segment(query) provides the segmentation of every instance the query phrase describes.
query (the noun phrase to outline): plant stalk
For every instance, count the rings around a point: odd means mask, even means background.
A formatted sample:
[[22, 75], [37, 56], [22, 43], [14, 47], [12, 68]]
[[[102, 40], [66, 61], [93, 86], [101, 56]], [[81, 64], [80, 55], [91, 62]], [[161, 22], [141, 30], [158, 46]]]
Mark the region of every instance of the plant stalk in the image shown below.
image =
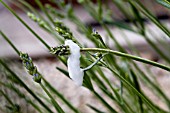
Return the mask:
[[170, 72], [170, 67], [167, 66], [153, 61], [146, 59], [136, 56], [125, 53], [123, 53], [121, 52], [108, 49], [96, 48], [81, 48], [81, 51], [86, 51], [101, 52], [105, 52], [113, 54], [117, 56], [119, 56], [131, 59], [141, 62], [147, 64], [151, 64], [149, 65], [155, 66]]

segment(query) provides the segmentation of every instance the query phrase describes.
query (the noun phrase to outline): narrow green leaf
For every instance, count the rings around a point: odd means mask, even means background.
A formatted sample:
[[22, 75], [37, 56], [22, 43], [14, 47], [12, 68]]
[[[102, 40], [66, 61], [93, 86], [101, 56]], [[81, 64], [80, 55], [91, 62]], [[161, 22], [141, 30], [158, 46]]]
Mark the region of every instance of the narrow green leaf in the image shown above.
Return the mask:
[[35, 1], [40, 8], [45, 14], [51, 23], [55, 25], [53, 18], [51, 17], [47, 11], [47, 9], [46, 11], [40, 0], [35, 0]]
[[[139, 29], [141, 34], [145, 34], [145, 31], [144, 22], [142, 18], [140, 13], [134, 5], [130, 3], [130, 4], [132, 8], [133, 13], [137, 21], [137, 23], [139, 23], [139, 27], [141, 27]], [[137, 25], [138, 28], [138, 24]], [[136, 24], [136, 23], [135, 22], [135, 24]]]
[[14, 104], [8, 95], [6, 94], [1, 90], [0, 89], [0, 94], [2, 94], [8, 102], [10, 104], [13, 106], [14, 106]]
[[28, 26], [30, 25], [26, 24], [26, 22], [17, 15], [16, 12], [13, 11], [5, 2], [1, 1], [0, 1], [4, 6], [5, 7], [19, 20], [32, 34], [34, 34], [37, 39], [43, 43], [46, 47], [46, 48], [50, 49], [50, 47], [38, 34], [30, 27]]
[[15, 73], [0, 59], [0, 63], [10, 74], [11, 72], [11, 76], [12, 75], [19, 81], [17, 82], [21, 82], [20, 83], [27, 91], [29, 93], [42, 105], [45, 109], [47, 109], [48, 112], [53, 113], [49, 107], [45, 104], [44, 104], [40, 98], [29, 88], [28, 87]]
[[99, 20], [102, 20], [103, 9], [102, 8], [102, 0], [98, 0], [98, 14]]
[[107, 107], [110, 112], [114, 113], [118, 113], [115, 109], [110, 106], [104, 99], [104, 98], [99, 95], [96, 91], [93, 91], [94, 95], [100, 100], [105, 107]]
[[76, 113], [79, 113], [78, 109], [75, 108], [69, 101], [65, 99], [63, 95], [58, 92], [50, 83], [43, 78], [44, 81], [46, 86], [60, 98], [66, 105]]
[[104, 21], [104, 23], [111, 25], [113, 25], [122, 29], [129, 30], [127, 31], [135, 32], [136, 34], [136, 32], [129, 24], [122, 22], [116, 22], [112, 21], [114, 22], [110, 21]]
[[10, 90], [15, 92], [21, 99], [25, 99], [25, 101], [31, 105], [40, 113], [42, 113], [42, 108], [41, 108], [30, 99], [30, 97], [29, 97], [24, 94], [13, 84], [8, 83], [4, 83], [0, 81], [0, 85], [2, 85], [7, 88], [10, 89]]
[[[139, 92], [141, 93], [141, 90], [140, 85], [138, 81], [137, 77], [134, 71], [132, 70], [130, 70], [134, 83], [134, 86], [138, 91]], [[138, 105], [139, 103], [141, 113], [145, 112], [144, 111], [142, 98], [138, 96]]]
[[168, 0], [156, 0], [158, 3], [170, 9], [170, 1]]
[[40, 83], [40, 85], [42, 88], [44, 90], [51, 100], [51, 101], [55, 108], [58, 113], [65, 113], [63, 110], [53, 97], [50, 93], [42, 83]]
[[19, 56], [20, 52], [19, 51], [15, 46], [4, 33], [0, 30], [0, 33], [2, 36], [11, 46], [16, 52]]
[[65, 75], [70, 78], [69, 75], [68, 71], [65, 70], [59, 67], [56, 67], [56, 69], [63, 73]]
[[97, 108], [94, 107], [88, 104], [86, 105], [91, 108], [91, 109], [97, 113], [106, 113], [102, 111]]
[[170, 38], [170, 33], [169, 29], [166, 29], [168, 28], [164, 26], [151, 12], [138, 0], [129, 0], [130, 4], [131, 3], [139, 10], [146, 16], [156, 25]]
[[142, 94], [143, 93], [138, 92], [138, 90], [130, 83], [118, 73], [116, 72], [112, 69], [108, 67], [110, 70], [111, 71], [118, 77], [119, 77], [120, 81], [121, 79], [123, 83], [124, 82], [129, 88], [131, 88], [134, 93], [136, 93], [136, 95], [137, 95], [143, 99], [143, 101], [145, 101], [155, 113], [158, 113], [158, 110], [154, 107], [156, 106], [152, 106], [154, 105], [146, 98], [147, 97]]
[[84, 75], [83, 82], [83, 86], [87, 87], [89, 90], [94, 91], [93, 84], [92, 86], [91, 80], [88, 74], [85, 72]]

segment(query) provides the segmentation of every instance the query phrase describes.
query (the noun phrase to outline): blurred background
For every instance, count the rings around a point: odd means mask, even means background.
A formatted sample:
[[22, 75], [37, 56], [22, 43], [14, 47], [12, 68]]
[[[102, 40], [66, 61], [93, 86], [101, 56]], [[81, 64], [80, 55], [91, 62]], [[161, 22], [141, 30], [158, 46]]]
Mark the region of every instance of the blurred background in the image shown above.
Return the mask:
[[[93, 113], [88, 107], [84, 106], [89, 103], [99, 108], [104, 109], [100, 103], [96, 100], [89, 90], [83, 87], [78, 87], [70, 80], [66, 77], [62, 75], [59, 71], [55, 70], [56, 67], [61, 67], [65, 69], [67, 68], [53, 56], [49, 54], [49, 52], [22, 24], [5, 8], [0, 3], [0, 30], [3, 31], [16, 46], [20, 50], [28, 53], [32, 57], [35, 64], [48, 81], [57, 89], [78, 108], [85, 113]], [[140, 35], [131, 31], [119, 28], [113, 24], [106, 21], [106, 23], [111, 31], [114, 35], [118, 42], [130, 53], [131, 51], [125, 38], [129, 40], [133, 46], [137, 49], [142, 57], [158, 62], [163, 62], [160, 57], [152, 48], [144, 38]], [[33, 88], [37, 88], [37, 94], [42, 92], [38, 85], [33, 83], [30, 76], [24, 76], [27, 74], [23, 68], [18, 56], [15, 52], [5, 40], [0, 36], [0, 58], [4, 58], [8, 59], [8, 63], [13, 70], [25, 80], [28, 85]], [[105, 43], [112, 49], [116, 49], [114, 43], [109, 39], [107, 34], [105, 30], [103, 30], [99, 23], [94, 20], [85, 9], [74, 0], [68, 0], [67, 2], [71, 3], [74, 9], [76, 15], [85, 25], [94, 28], [102, 36]], [[24, 7], [20, 4], [19, 6], [17, 2], [13, 0], [4, 0], [22, 19], [52, 47], [58, 46], [59, 44], [51, 35], [42, 29], [33, 21], [29, 18], [22, 8], [18, 8], [20, 7]], [[140, 0], [166, 27], [170, 28], [170, 10], [164, 7], [159, 4], [154, 0]], [[170, 41], [165, 34], [145, 17], [143, 15], [143, 20], [145, 24], [150, 40], [153, 40], [161, 50], [163, 52], [169, 56], [169, 52], [160, 47], [162, 43], [155, 41], [160, 40], [164, 37], [168, 43]], [[107, 5], [112, 11], [105, 12], [106, 16], [110, 14], [115, 23], [125, 23], [131, 26], [132, 22], [127, 18], [126, 18], [114, 4], [110, 4], [111, 0], [103, 0], [103, 4], [105, 4], [105, 8]], [[169, 89], [170, 85], [170, 78], [167, 73], [159, 69], [155, 69], [155, 67], [148, 67], [157, 75], [158, 82], [163, 86], [164, 91], [169, 97], [170, 91]], [[74, 35], [78, 40], [82, 44], [87, 47], [95, 47], [95, 45], [91, 42], [83, 35], [78, 31], [76, 26], [71, 22], [67, 19], [63, 19], [64, 24], [70, 28]], [[11, 97], [15, 99], [15, 101], [22, 104], [22, 106], [26, 108], [22, 112], [34, 113], [32, 112], [36, 112], [29, 106], [23, 100], [17, 99], [15, 94], [11, 93]], [[148, 89], [144, 87], [145, 90], [149, 96], [163, 108], [167, 109], [161, 101], [151, 93]], [[25, 0], [30, 4], [38, 10], [40, 14], [44, 15], [34, 1], [35, 0]], [[58, 7], [52, 3], [47, 0], [41, 0], [42, 4], [50, 4], [58, 9]], [[5, 105], [5, 100], [1, 97], [1, 106]], [[105, 70], [102, 71], [106, 72], [108, 77], [110, 77], [110, 73]], [[65, 105], [62, 105], [63, 109], [67, 109]], [[130, 7], [128, 4], [124, 4], [127, 8]], [[129, 16], [132, 13], [129, 9]], [[4, 75], [1, 77], [5, 79]], [[133, 21], [136, 22], [135, 18]], [[116, 80], [111, 80], [114, 82]], [[96, 3], [96, 0], [93, 1]], [[10, 93], [8, 90], [7, 93]], [[109, 22], [109, 15], [108, 20]], [[99, 94], [103, 95], [102, 93]]]
[[[5, 9], [1, 4], [0, 7], [0, 27], [3, 32], [9, 35], [9, 37], [17, 46], [20, 50], [28, 52], [31, 56], [35, 57], [39, 56], [43, 57], [47, 55], [48, 56], [49, 55], [47, 51], [43, 48], [37, 39], [31, 37], [34, 37], [7, 9]], [[113, 33], [115, 37], [122, 46], [127, 47], [127, 43], [124, 39], [124, 35], [129, 39], [132, 44], [136, 46], [139, 50], [146, 52], [149, 51], [149, 54], [152, 50], [148, 45], [144, 38], [142, 36], [127, 30], [123, 30], [116, 27], [110, 23], [108, 23], [109, 27]], [[72, 0], [72, 2], [74, 9], [75, 13], [86, 25], [96, 29], [96, 31], [100, 32], [100, 35], [103, 36], [105, 42], [114, 49], [114, 44], [106, 37], [108, 37], [106, 33], [102, 28], [99, 23], [94, 20], [83, 7], [79, 5], [76, 1], [77, 0]], [[57, 42], [52, 38], [48, 38], [51, 36], [50, 35], [41, 29], [37, 24], [27, 17], [26, 13], [13, 2], [11, 1], [6, 2], [17, 12], [22, 19], [26, 21], [28, 25], [32, 26], [31, 28], [33, 29], [42, 37], [52, 46], [57, 46]], [[146, 0], [141, 0], [145, 5], [145, 6], [149, 8], [154, 15], [168, 27], [169, 25], [169, 10], [159, 4], [154, 0], [150, 0], [149, 2]], [[132, 24], [129, 19], [126, 18], [114, 4], [109, 5], [111, 1], [107, 0], [107, 1], [102, 3], [107, 4], [113, 12], [105, 12], [113, 17], [111, 18], [114, 19], [115, 23], [125, 23]], [[1, 38], [0, 41], [0, 56], [3, 57], [17, 57], [17, 56], [10, 46]], [[76, 27], [73, 23], [69, 22], [66, 18], [62, 21], [67, 24], [76, 37], [85, 44], [90, 47], [94, 46], [94, 45], [78, 32]], [[159, 38], [157, 39], [161, 39], [161, 37], [166, 37], [162, 31], [161, 31], [145, 17], [142, 19], [145, 21], [147, 28], [151, 30], [150, 35], [154, 34]], [[39, 9], [35, 2], [31, 0], [25, 0], [31, 5], [39, 10]], [[49, 5], [49, 3], [53, 5], [57, 8], [57, 6], [50, 2], [45, 0], [41, 0], [41, 1], [44, 5], [48, 3]], [[129, 16], [132, 13], [129, 9]], [[128, 11], [128, 4], [126, 4]], [[94, 4], [96, 1], [94, 0]], [[41, 11], [38, 12], [41, 13]], [[154, 37], [149, 37], [152, 38]]]

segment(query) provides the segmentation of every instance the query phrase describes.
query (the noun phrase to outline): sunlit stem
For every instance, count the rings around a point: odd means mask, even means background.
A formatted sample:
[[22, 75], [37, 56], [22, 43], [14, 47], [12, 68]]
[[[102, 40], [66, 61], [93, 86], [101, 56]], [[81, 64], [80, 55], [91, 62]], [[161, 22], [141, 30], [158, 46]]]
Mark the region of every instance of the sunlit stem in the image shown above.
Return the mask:
[[106, 53], [104, 54], [100, 57], [93, 63], [87, 67], [81, 70], [86, 71], [90, 69], [94, 66], [107, 54], [109, 53]]

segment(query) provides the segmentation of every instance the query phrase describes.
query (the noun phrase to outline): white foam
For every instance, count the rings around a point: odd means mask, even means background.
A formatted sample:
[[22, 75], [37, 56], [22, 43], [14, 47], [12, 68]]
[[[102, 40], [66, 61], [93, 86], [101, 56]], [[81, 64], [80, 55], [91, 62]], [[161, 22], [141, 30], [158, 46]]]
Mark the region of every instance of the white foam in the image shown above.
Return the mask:
[[80, 47], [75, 43], [71, 40], [66, 40], [65, 43], [65, 45], [68, 45], [70, 49], [70, 53], [71, 53], [69, 56], [68, 61], [67, 59], [68, 70], [70, 78], [78, 85], [81, 86], [83, 82], [84, 71], [80, 68], [80, 55], [81, 57], [80, 52]]

